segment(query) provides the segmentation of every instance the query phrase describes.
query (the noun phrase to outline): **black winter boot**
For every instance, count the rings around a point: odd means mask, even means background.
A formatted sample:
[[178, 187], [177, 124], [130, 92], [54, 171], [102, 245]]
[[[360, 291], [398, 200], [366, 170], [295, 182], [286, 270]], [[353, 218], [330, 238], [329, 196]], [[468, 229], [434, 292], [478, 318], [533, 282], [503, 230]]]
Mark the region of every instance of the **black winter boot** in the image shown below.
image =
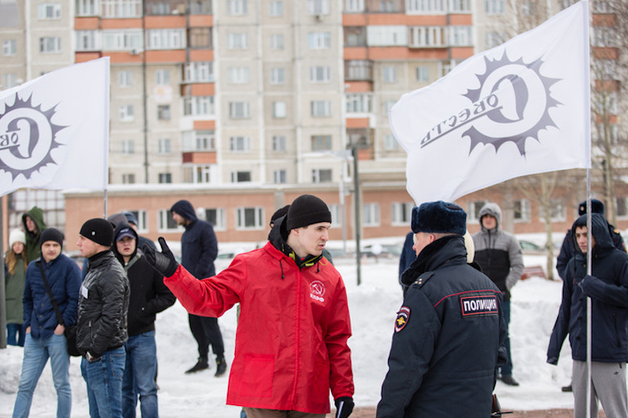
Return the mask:
[[199, 358], [197, 363], [191, 368], [184, 373], [188, 374], [195, 373], [202, 370], [208, 369], [209, 367], [207, 359]]
[[216, 359], [217, 369], [215, 375], [215, 377], [219, 377], [224, 375], [226, 373], [227, 365], [226, 361], [224, 357], [220, 357]]

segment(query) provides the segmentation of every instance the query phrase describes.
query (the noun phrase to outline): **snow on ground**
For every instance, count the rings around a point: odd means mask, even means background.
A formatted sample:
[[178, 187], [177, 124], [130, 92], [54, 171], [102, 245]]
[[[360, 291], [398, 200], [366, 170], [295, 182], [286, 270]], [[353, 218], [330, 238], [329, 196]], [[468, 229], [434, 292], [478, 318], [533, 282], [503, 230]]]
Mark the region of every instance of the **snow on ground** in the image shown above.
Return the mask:
[[[561, 282], [550, 282], [536, 277], [517, 283], [512, 293], [512, 316], [510, 330], [515, 378], [521, 383], [521, 387], [509, 387], [498, 381], [496, 391], [504, 410], [528, 410], [573, 407], [572, 394], [561, 392], [560, 387], [570, 382], [571, 364], [568, 341], [565, 346], [558, 367], [545, 364], [547, 345], [560, 303]], [[361, 264], [361, 285], [357, 286], [357, 271], [354, 259], [336, 259], [336, 266], [346, 282], [352, 320], [353, 336], [349, 341], [351, 347], [356, 389], [355, 400], [357, 406], [375, 406], [379, 400], [381, 384], [387, 371], [387, 359], [396, 313], [402, 301], [401, 291], [397, 282], [397, 259], [381, 259], [377, 262], [370, 257]], [[192, 375], [183, 374], [197, 359], [196, 345], [190, 333], [185, 310], [177, 303], [157, 317], [157, 338], [159, 369], [159, 398], [160, 414], [163, 418], [188, 417], [237, 418], [240, 408], [225, 405], [228, 377], [214, 378], [215, 368]], [[11, 416], [21, 370], [22, 348], [10, 347], [0, 351], [0, 418]], [[35, 392], [31, 417], [55, 417], [56, 397], [49, 365], [44, 371]], [[89, 417], [85, 385], [80, 373], [80, 358], [72, 358], [70, 371], [73, 399], [73, 417]], [[234, 308], [219, 320], [225, 344], [227, 361], [230, 365], [233, 358], [236, 321]], [[545, 265], [543, 256], [524, 256], [526, 265]], [[231, 260], [221, 259], [217, 261], [217, 270], [225, 268]], [[251, 249], [255, 245], [237, 244], [235, 249]], [[230, 246], [221, 245], [221, 252], [229, 251]], [[333, 246], [341, 249], [342, 243], [336, 242]]]

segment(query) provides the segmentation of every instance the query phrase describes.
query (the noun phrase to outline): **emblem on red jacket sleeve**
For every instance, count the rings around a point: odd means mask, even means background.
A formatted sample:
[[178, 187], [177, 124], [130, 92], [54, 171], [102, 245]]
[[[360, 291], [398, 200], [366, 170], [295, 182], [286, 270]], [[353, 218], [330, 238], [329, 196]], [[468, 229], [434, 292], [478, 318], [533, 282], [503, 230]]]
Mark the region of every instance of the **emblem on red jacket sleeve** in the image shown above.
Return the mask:
[[400, 332], [407, 324], [409, 320], [410, 312], [410, 308], [403, 306], [402, 306], [397, 314], [398, 314], [395, 323], [395, 330], [396, 332]]

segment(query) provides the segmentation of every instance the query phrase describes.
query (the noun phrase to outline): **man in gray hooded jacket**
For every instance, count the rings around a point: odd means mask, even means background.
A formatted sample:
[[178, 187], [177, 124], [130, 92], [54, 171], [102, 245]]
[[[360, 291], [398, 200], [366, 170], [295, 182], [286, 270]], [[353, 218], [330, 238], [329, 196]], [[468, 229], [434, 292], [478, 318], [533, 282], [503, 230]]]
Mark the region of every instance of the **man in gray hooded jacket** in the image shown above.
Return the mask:
[[[498, 205], [494, 203], [487, 203], [479, 212], [479, 219], [481, 226], [481, 231], [473, 235], [473, 240], [475, 248], [475, 260], [480, 266], [484, 274], [488, 276], [498, 287], [503, 293], [503, 306], [504, 316], [507, 332], [510, 320], [510, 290], [521, 277], [524, 269], [523, 259], [520, 245], [515, 236], [501, 229], [501, 211]], [[506, 384], [512, 386], [520, 385], [512, 376], [512, 360], [509, 335], [507, 334], [505, 342], [508, 358], [507, 364], [501, 367], [501, 380]]]

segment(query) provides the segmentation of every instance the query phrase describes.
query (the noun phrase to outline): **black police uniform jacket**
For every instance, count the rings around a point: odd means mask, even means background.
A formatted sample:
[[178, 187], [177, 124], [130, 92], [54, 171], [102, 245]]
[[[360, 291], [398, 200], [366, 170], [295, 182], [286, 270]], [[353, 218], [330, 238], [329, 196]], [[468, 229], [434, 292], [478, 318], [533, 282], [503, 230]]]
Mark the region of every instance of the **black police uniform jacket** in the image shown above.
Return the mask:
[[409, 287], [397, 317], [388, 363], [389, 369], [382, 387], [382, 398], [377, 407], [377, 417], [485, 418], [490, 416], [496, 368], [503, 362], [503, 343], [506, 333], [502, 315], [502, 293], [488, 277], [467, 264], [463, 237], [455, 235], [441, 238], [426, 246], [401, 278]]

